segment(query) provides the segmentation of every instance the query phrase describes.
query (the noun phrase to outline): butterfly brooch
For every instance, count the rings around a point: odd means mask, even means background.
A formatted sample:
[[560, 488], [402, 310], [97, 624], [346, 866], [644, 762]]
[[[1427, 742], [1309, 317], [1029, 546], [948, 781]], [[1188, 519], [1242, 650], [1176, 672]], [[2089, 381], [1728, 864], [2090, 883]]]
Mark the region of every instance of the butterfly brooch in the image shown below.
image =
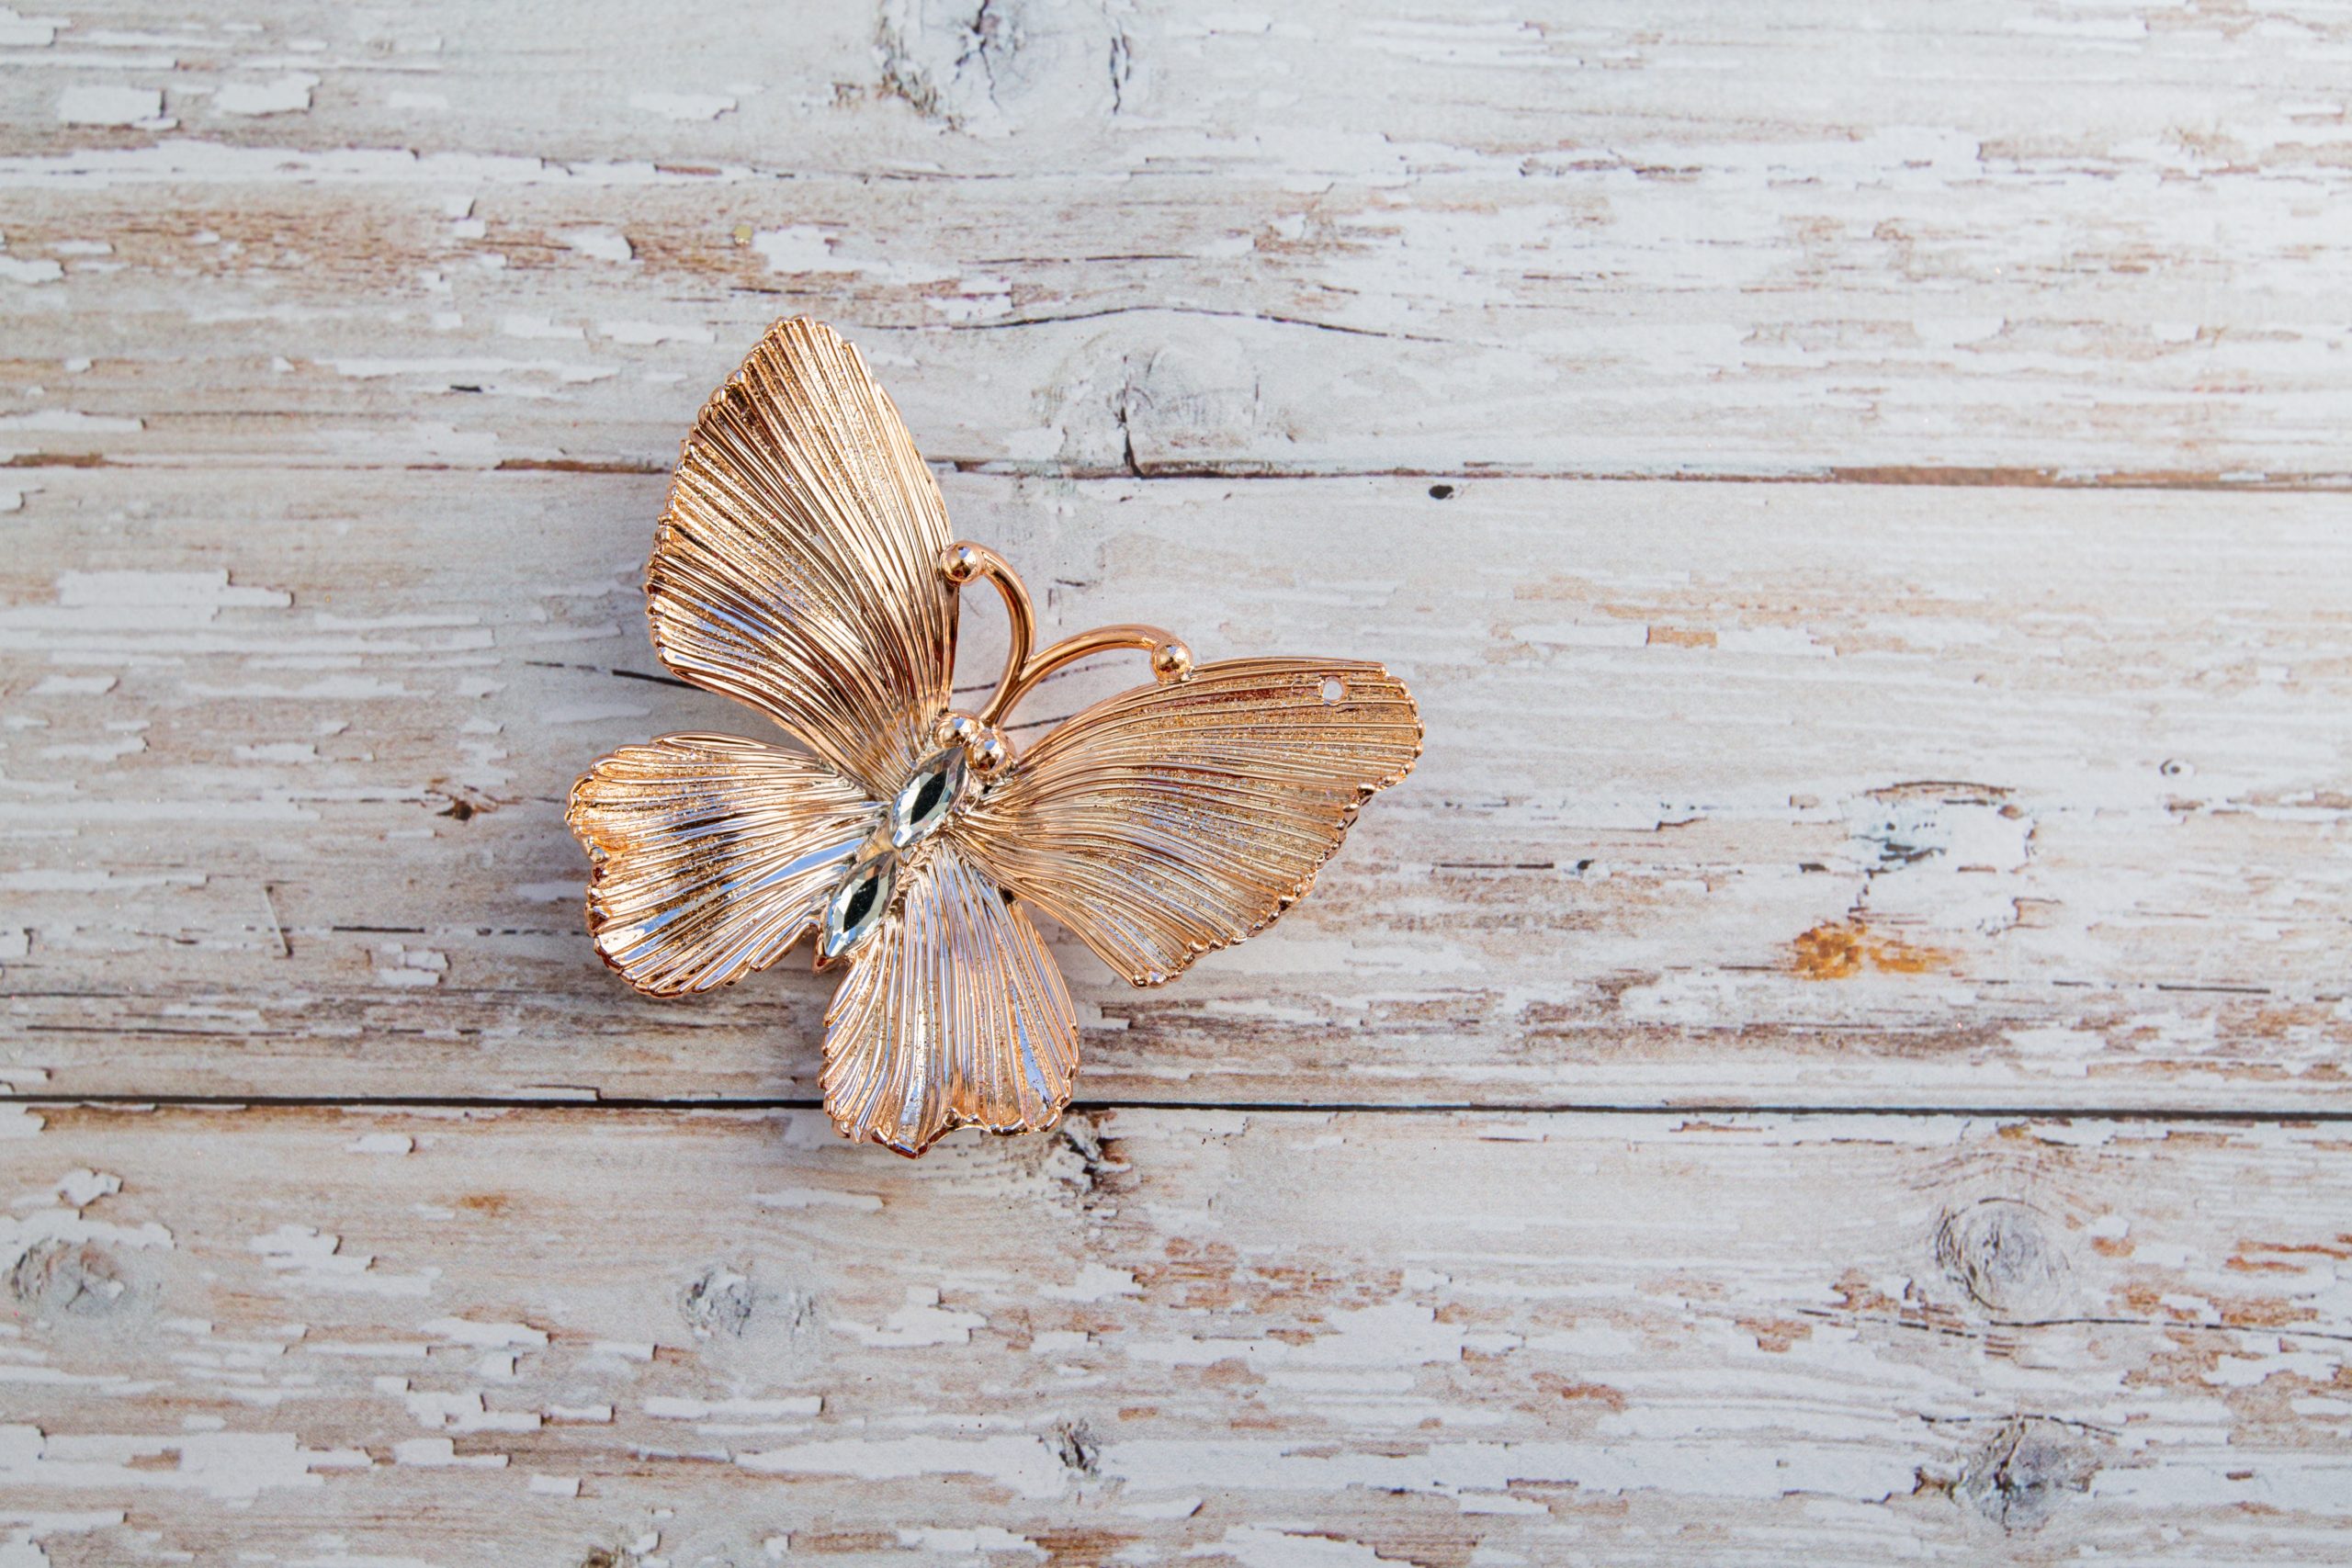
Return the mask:
[[[644, 585], [655, 653], [676, 677], [756, 707], [800, 745], [708, 734], [673, 734], [602, 757], [573, 786], [567, 821], [592, 858], [586, 923], [602, 959], [641, 992], [661, 997], [706, 991], [772, 964], [813, 932], [817, 969], [846, 968], [825, 1014], [823, 1104], [842, 1134], [914, 1156], [960, 1124], [1014, 1134], [1051, 1127], [1068, 1105], [1078, 1064], [1077, 1014], [1057, 963], [1030, 917], [1042, 910], [1138, 987], [1168, 982], [1202, 954], [1252, 936], [1304, 895], [1370, 795], [1407, 775], [1422, 736], [1413, 697], [1377, 663], [1261, 657], [1197, 664], [1182, 641], [1152, 626], [1105, 626], [1033, 652], [1035, 615], [1021, 579], [993, 550], [951, 538], [943, 498], [902, 421], [854, 348], [820, 322], [796, 318], [776, 323], [705, 407], [684, 444]], [[1155, 682], [1094, 704], [1017, 755], [1002, 727], [1017, 703], [1049, 673], [1091, 654], [1145, 651]], [[973, 714], [950, 707], [960, 590], [986, 579], [1004, 600], [1012, 645], [994, 695]]]

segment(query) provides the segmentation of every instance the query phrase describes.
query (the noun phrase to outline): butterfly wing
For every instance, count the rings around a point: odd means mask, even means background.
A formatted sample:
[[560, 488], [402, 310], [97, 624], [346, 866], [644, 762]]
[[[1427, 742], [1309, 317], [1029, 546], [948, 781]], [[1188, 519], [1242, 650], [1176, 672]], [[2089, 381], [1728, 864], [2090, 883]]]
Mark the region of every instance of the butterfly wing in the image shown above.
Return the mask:
[[931, 746], [930, 727], [947, 704], [956, 628], [953, 598], [936, 566], [949, 536], [944, 502], [899, 416], [854, 349], [825, 325], [802, 318], [777, 322], [703, 410], [684, 446], [646, 581], [653, 640], [663, 664], [684, 680], [758, 705], [870, 795], [887, 796]]
[[1262, 929], [1307, 890], [1317, 869], [1336, 850], [1363, 800], [1408, 773], [1421, 743], [1418, 709], [1406, 687], [1377, 664], [1301, 659], [1250, 659], [1205, 664], [1177, 683], [1140, 688], [1105, 700], [1054, 729], [953, 829], [991, 877], [1057, 919], [1134, 985], [1158, 985], [1182, 972], [1200, 953], [1237, 942]]
[[1004, 1134], [1049, 1127], [1068, 1103], [1077, 1066], [1077, 1017], [1057, 964], [1025, 914], [993, 885], [959, 844], [943, 835], [899, 877], [903, 902], [859, 951], [828, 1010], [823, 1084], [826, 1109], [844, 1135], [917, 1156], [945, 1130], [970, 1122]]
[[720, 735], [674, 735], [605, 756], [574, 784], [567, 819], [594, 861], [588, 893], [588, 925], [599, 953], [638, 988], [659, 996], [709, 989], [774, 963], [820, 919], [824, 898], [852, 855], [880, 820], [884, 808], [822, 762], [800, 751]]

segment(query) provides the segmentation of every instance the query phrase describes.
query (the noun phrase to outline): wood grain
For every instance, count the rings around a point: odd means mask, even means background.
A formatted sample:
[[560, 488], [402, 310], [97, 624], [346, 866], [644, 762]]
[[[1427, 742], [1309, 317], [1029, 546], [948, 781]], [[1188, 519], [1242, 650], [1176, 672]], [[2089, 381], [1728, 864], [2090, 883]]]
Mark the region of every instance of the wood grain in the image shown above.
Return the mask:
[[2346, 331], [2329, 219], [2349, 197], [2340, 78], [2352, 25], [2335, 6], [2286, 3], [2246, 15], [2159, 5], [1895, 5], [1863, 32], [1836, 7], [1611, 4], [1521, 20], [1412, 3], [1220, 15], [1181, 6], [833, 1], [751, 26], [738, 11], [646, 24], [637, 6], [341, 8], [136, 3], [13, 25], [0, 51], [0, 158], [9, 379], [42, 389], [0, 432], [21, 461], [668, 467], [687, 400], [718, 379], [773, 316], [805, 310], [856, 329], [937, 460], [1049, 472], [1382, 472], [1958, 477], [2030, 482], [2346, 485]]
[[8, 1144], [0, 1251], [17, 1324], [0, 1356], [14, 1411], [0, 1452], [13, 1524], [60, 1566], [246, 1551], [273, 1560], [709, 1563], [772, 1561], [1304, 1563], [1968, 1562], [2332, 1562], [2352, 1492], [2344, 1427], [2347, 1164], [2339, 1133], [2305, 1127], [1994, 1121], [1118, 1111], [1026, 1142], [957, 1133], [918, 1165], [846, 1146], [815, 1113], [168, 1111], [39, 1109]]
[[[2323, 3], [1595, 4], [1498, 12], [1403, 0], [1212, 9], [1144, 0], [823, 0], [788, 7], [18, 0], [0, 34], [0, 1563], [720, 1565], [783, 1561], [1470, 1568], [1541, 1564], [2345, 1561], [2352, 900], [2352, 328], [2342, 307], [2351, 17]], [[744, 711], [659, 677], [638, 586], [678, 434], [770, 319], [828, 318], [865, 347], [939, 472], [956, 526], [1020, 564], [1052, 632], [1131, 618], [1171, 626], [1204, 658], [1305, 652], [1382, 660], [1421, 698], [1428, 754], [1275, 930], [1145, 993], [1057, 937], [1083, 1018], [1082, 1114], [1047, 1139], [951, 1139], [918, 1166], [841, 1145], [813, 1110], [822, 984], [795, 965], [693, 1003], [633, 998], [589, 952], [563, 793], [595, 754], [666, 730], [757, 728]], [[1133, 674], [1129, 665], [1055, 679], [1026, 707], [1039, 726]]]
[[[1057, 483], [949, 475], [954, 525], [1007, 549], [1044, 593], [1049, 633], [1126, 618], [1170, 625], [1205, 658], [1288, 651], [1382, 659], [1419, 694], [1429, 741], [1414, 778], [1375, 802], [1312, 897], [1270, 932], [1160, 990], [1132, 989], [1071, 941], [1057, 945], [1087, 1015], [1080, 1096], [1111, 1100], [2344, 1108], [2346, 775], [2352, 769], [2352, 546], [2333, 497], [1479, 481], [1439, 502], [1419, 480]], [[580, 926], [583, 862], [560, 820], [570, 780], [600, 752], [668, 730], [760, 730], [747, 708], [656, 682], [637, 586], [663, 484], [649, 477], [52, 472], [16, 513], [0, 647], [19, 671], [1, 757], [19, 868], [2, 874], [17, 953], [6, 966], [20, 1088], [72, 1094], [811, 1096], [827, 979], [797, 962], [705, 998], [639, 1001], [602, 971]], [[1046, 687], [1021, 712], [1041, 722], [1138, 674], [1133, 659]], [[999, 658], [983, 637], [967, 664], [982, 681]]]

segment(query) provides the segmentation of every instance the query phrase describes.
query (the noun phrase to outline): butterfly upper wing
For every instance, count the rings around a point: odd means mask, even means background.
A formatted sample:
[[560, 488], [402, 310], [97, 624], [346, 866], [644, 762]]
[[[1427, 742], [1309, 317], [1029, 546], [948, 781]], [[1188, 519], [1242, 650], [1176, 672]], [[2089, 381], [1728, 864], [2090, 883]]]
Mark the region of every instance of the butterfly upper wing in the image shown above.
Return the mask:
[[1209, 663], [1175, 684], [1143, 687], [1105, 700], [1053, 730], [951, 829], [995, 879], [1057, 919], [1136, 986], [1172, 979], [1203, 953], [1237, 942], [1261, 930], [1306, 892], [1368, 796], [1407, 774], [1420, 749], [1419, 712], [1407, 688], [1378, 664], [1301, 659], [1252, 659]]
[[896, 410], [853, 347], [824, 325], [800, 317], [776, 323], [703, 410], [684, 446], [646, 581], [653, 641], [663, 664], [685, 680], [758, 705], [872, 795], [888, 795], [931, 745], [930, 727], [947, 704], [956, 626], [953, 599], [936, 567], [949, 536], [943, 499]]
[[774, 963], [820, 918], [823, 899], [859, 845], [879, 822], [884, 808], [815, 757], [758, 741], [718, 735], [673, 735], [603, 758], [574, 784], [567, 819], [595, 862], [588, 892], [588, 924], [599, 953], [638, 987], [657, 995], [705, 990]]
[[900, 875], [901, 906], [861, 947], [828, 1010], [823, 1082], [826, 1110], [844, 1134], [916, 1156], [946, 1129], [972, 1122], [996, 1132], [1035, 1131], [1052, 1124], [1069, 1101], [1077, 1065], [1077, 1016], [1057, 964], [1026, 915], [983, 875], [962, 847], [944, 834]]

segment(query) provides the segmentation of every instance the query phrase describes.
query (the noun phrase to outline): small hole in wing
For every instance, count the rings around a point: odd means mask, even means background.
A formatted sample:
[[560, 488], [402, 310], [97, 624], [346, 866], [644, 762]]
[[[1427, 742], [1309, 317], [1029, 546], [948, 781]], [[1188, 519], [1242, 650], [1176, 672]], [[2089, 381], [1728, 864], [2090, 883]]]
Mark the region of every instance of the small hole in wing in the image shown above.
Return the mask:
[[1345, 684], [1339, 676], [1325, 676], [1321, 682], [1319, 690], [1322, 702], [1327, 705], [1337, 705], [1345, 694]]

